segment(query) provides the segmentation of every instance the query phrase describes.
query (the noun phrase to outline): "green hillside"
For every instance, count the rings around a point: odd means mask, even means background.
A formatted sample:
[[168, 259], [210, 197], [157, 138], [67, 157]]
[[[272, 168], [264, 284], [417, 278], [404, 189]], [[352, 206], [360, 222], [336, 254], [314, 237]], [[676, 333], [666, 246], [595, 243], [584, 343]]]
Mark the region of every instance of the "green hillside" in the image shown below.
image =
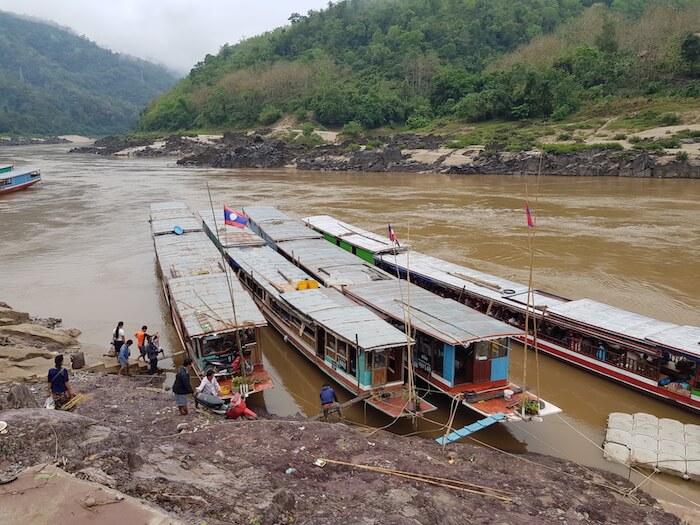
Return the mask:
[[437, 123], [454, 122], [466, 123], [491, 120], [564, 119], [587, 106], [636, 97], [689, 98], [700, 96], [700, 3], [695, 0], [614, 0], [598, 4], [585, 0], [345, 0], [305, 15], [291, 14], [290, 25], [233, 45], [224, 45], [216, 56], [208, 55], [173, 89], [149, 105], [140, 117], [138, 128], [143, 131], [170, 131], [180, 129], [221, 129], [272, 124], [285, 114], [337, 128], [353, 120], [366, 128], [396, 125], [413, 129], [429, 129]]
[[66, 29], [40, 21], [0, 11], [0, 134], [103, 134], [124, 132], [135, 123], [139, 112], [148, 102], [175, 84], [176, 78], [164, 68], [145, 61], [106, 50]]

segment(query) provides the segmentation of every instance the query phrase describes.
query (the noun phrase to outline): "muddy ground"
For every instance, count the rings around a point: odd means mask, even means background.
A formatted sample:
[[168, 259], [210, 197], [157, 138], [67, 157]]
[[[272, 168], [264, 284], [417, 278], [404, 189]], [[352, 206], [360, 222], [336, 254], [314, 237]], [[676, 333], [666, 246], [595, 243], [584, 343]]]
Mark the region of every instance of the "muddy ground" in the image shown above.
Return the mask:
[[[234, 422], [201, 410], [178, 416], [170, 393], [162, 388], [158, 377], [138, 376], [128, 378], [81, 372], [72, 377], [73, 389], [87, 396], [71, 413], [38, 408], [45, 396], [45, 383], [27, 383], [34, 395], [26, 403], [35, 407], [0, 411], [0, 419], [8, 423], [8, 433], [0, 436], [0, 476], [38, 463], [58, 461], [66, 471], [148, 501], [190, 524], [268, 524], [281, 523], [329, 524], [488, 524], [607, 523], [678, 524], [679, 519], [656, 508], [654, 500], [638, 491], [633, 499], [622, 496], [633, 487], [623, 478], [550, 457], [530, 454], [515, 458], [493, 450], [465, 444], [451, 445], [444, 450], [431, 440], [401, 437], [382, 431], [371, 434], [339, 423], [309, 422], [302, 419], [265, 419]], [[329, 463], [323, 468], [313, 465], [318, 457], [459, 480], [494, 489], [508, 501], [358, 468]], [[176, 427], [185, 421], [188, 428], [179, 434]]]

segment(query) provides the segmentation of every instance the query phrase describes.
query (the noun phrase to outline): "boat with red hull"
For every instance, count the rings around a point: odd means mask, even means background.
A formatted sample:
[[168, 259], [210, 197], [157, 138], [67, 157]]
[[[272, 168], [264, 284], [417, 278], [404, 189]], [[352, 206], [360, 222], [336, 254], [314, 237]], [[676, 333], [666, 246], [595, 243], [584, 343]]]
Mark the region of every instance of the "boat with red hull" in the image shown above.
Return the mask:
[[29, 169], [15, 170], [14, 165], [0, 165], [0, 195], [23, 190], [41, 181], [41, 172], [37, 169]]
[[[525, 328], [526, 309], [530, 308], [529, 342], [542, 352], [588, 371], [686, 409], [700, 413], [700, 327], [679, 325], [662, 321], [588, 299], [571, 300], [542, 290], [529, 291], [527, 286], [417, 252], [410, 251], [410, 281], [422, 287], [458, 301], [516, 327]], [[409, 260], [405, 247], [398, 248], [386, 237], [361, 229], [329, 216], [316, 216], [303, 219], [309, 227], [322, 234], [324, 238], [389, 272], [406, 277]], [[525, 335], [514, 337], [525, 342]]]

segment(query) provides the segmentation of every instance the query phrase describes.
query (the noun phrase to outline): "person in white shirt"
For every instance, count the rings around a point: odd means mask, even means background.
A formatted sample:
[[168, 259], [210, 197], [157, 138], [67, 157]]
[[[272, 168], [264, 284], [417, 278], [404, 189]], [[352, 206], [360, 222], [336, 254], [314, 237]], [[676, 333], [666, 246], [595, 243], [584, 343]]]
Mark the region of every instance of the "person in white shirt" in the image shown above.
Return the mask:
[[221, 393], [221, 388], [214, 374], [214, 369], [209, 369], [206, 374], [206, 377], [202, 378], [200, 385], [196, 389], [199, 393], [212, 395], [217, 396]]

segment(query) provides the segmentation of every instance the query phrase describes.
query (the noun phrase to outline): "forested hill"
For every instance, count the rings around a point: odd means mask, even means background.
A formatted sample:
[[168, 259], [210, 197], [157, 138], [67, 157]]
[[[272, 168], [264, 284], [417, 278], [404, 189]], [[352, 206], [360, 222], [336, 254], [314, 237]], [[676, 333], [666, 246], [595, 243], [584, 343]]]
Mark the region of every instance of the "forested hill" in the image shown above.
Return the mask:
[[147, 106], [137, 125], [141, 130], [218, 129], [272, 124], [283, 115], [293, 115], [297, 121], [310, 119], [327, 126], [341, 126], [353, 120], [368, 129], [397, 123], [417, 130], [440, 120], [468, 122], [493, 119], [565, 118], [587, 104], [618, 97], [649, 96], [700, 96], [698, 60], [700, 53], [700, 3], [696, 0], [609, 0], [595, 4], [590, 0], [347, 0], [330, 4], [325, 10], [290, 15], [290, 25], [233, 45], [223, 45], [216, 56], [207, 55], [175, 88]]
[[124, 132], [135, 123], [139, 112], [148, 102], [175, 84], [176, 78], [164, 68], [133, 57], [114, 53], [66, 29], [45, 22], [0, 11], [0, 134], [103, 134]]

